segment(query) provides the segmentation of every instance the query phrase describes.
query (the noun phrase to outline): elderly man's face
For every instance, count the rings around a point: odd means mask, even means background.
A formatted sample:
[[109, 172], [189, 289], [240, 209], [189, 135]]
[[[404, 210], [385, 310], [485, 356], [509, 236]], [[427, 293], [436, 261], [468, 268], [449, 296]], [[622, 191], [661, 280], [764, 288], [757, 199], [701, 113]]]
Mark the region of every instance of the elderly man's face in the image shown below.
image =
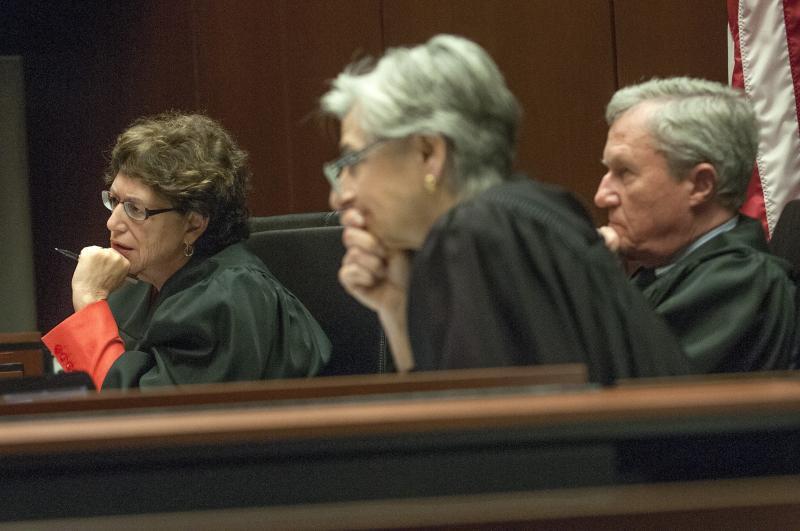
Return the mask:
[[620, 116], [610, 127], [603, 155], [603, 164], [609, 169], [602, 179], [594, 199], [597, 206], [608, 210], [608, 225], [620, 236], [620, 253], [629, 258], [651, 267], [666, 264], [670, 257], [692, 241], [692, 213], [690, 204], [691, 182], [678, 180], [671, 174], [665, 157], [653, 148], [655, 144], [645, 125], [653, 104], [640, 104]]

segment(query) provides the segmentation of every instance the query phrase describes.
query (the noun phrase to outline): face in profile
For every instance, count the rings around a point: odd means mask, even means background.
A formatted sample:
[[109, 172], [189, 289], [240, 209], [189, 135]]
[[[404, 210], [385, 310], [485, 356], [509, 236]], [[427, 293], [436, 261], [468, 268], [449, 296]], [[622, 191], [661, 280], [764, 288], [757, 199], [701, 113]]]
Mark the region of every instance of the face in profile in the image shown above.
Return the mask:
[[[407, 138], [387, 140], [365, 150], [355, 163], [343, 167], [338, 182], [338, 191], [332, 190], [329, 200], [333, 209], [341, 210], [356, 209], [364, 219], [366, 229], [377, 237], [389, 248], [404, 249], [416, 249], [420, 247], [430, 226], [431, 195], [424, 190], [423, 181], [426, 171], [424, 152], [418, 148], [418, 139], [412, 136]], [[376, 140], [367, 137], [358, 124], [357, 110], [349, 111], [341, 123], [341, 135], [340, 148], [343, 156], [363, 149]]]
[[141, 181], [118, 173], [109, 189], [109, 194], [116, 205], [108, 218], [107, 227], [110, 232], [110, 246], [130, 261], [130, 273], [157, 286], [160, 286], [187, 261], [184, 252], [184, 243], [189, 225], [187, 216], [176, 211], [165, 212], [150, 216], [142, 220], [132, 219], [126, 211], [123, 202], [130, 202], [138, 211], [166, 209], [173, 208], [167, 200]]
[[661, 265], [684, 245], [687, 234], [691, 232], [690, 194], [692, 187], [691, 182], [678, 180], [671, 174], [666, 158], [655, 147], [655, 142], [648, 130], [647, 123], [652, 107], [640, 104], [621, 115], [610, 127], [603, 155], [603, 162], [607, 170], [600, 183], [594, 199], [596, 205], [608, 211], [608, 225], [618, 234], [620, 245], [619, 251], [625, 256], [649, 266]]

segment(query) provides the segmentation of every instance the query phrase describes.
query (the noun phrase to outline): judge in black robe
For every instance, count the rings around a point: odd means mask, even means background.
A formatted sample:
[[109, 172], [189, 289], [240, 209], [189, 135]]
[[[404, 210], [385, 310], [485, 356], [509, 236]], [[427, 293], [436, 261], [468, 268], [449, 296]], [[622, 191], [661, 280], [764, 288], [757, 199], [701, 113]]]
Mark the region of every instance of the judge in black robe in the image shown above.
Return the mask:
[[[330, 344], [321, 329], [300, 302], [293, 297], [241, 243], [248, 235], [246, 197], [249, 175], [246, 155], [219, 124], [205, 116], [170, 113], [137, 121], [117, 138], [106, 177], [109, 188], [100, 194], [108, 211], [109, 248], [94, 246], [83, 248], [71, 283], [74, 313], [42, 338], [65, 371], [86, 371], [98, 389], [190, 384], [315, 375], [329, 357]], [[138, 285], [122, 287], [132, 277]]]
[[720, 83], [691, 78], [656, 79], [621, 89], [611, 98], [606, 113], [609, 129], [602, 159], [607, 167], [594, 199], [597, 206], [608, 210], [608, 226], [600, 230], [624, 258], [641, 266], [632, 279], [679, 340], [694, 373], [709, 373], [788, 369], [794, 366], [800, 342], [798, 333], [797, 288], [788, 263], [770, 254], [759, 222], [738, 214], [746, 196], [759, 141], [754, 112], [744, 94]]
[[490, 57], [479, 46], [463, 38], [442, 35], [414, 48], [390, 50], [370, 72], [355, 64], [339, 75], [322, 101], [322, 110], [341, 120], [341, 157], [323, 167], [332, 187], [331, 206], [342, 211], [346, 252], [338, 277], [349, 293], [377, 312], [389, 340], [396, 367], [402, 371], [569, 362], [586, 362], [591, 380], [608, 384], [618, 378], [683, 374], [688, 370], [677, 343], [640, 295], [628, 283], [582, 210], [567, 194], [523, 179], [512, 183], [511, 162], [519, 116], [519, 106]]

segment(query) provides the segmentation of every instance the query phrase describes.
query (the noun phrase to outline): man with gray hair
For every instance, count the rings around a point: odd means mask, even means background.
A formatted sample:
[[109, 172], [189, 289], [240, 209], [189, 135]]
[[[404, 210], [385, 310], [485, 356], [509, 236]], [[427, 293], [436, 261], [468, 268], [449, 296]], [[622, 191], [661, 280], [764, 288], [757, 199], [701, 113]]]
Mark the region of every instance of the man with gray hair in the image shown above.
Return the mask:
[[618, 90], [607, 106], [606, 119], [610, 127], [602, 161], [607, 169], [595, 196], [595, 205], [608, 210], [608, 225], [600, 229], [610, 248], [617, 251], [626, 259], [641, 266], [632, 279], [677, 336], [695, 372], [702, 373], [784, 369], [793, 364], [797, 349], [795, 287], [789, 263], [769, 254], [761, 224], [738, 213], [746, 192], [757, 150], [757, 132], [753, 111], [742, 93], [718, 83], [690, 78], [657, 79]]

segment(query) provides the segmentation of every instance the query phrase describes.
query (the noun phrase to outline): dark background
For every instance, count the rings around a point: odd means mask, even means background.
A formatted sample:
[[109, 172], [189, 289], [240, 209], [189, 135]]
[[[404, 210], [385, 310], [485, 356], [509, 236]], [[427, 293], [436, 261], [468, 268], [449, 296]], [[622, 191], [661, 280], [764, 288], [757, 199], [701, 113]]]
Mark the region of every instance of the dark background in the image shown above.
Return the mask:
[[326, 210], [328, 189], [319, 166], [337, 153], [335, 128], [325, 127], [315, 115], [316, 103], [330, 80], [349, 62], [363, 54], [377, 55], [390, 46], [420, 43], [436, 33], [456, 33], [477, 41], [494, 57], [525, 111], [516, 166], [539, 179], [561, 184], [576, 193], [600, 222], [603, 216], [590, 205], [602, 168], [599, 162], [605, 138], [604, 105], [617, 87], [654, 76], [691, 75], [726, 82], [726, 5], [720, 0], [97, 0], [81, 1], [0, 0], [0, 55], [22, 55], [24, 61], [31, 202], [39, 330], [46, 331], [71, 313], [69, 281], [74, 266], [51, 251], [54, 246], [77, 249], [90, 244], [106, 244], [106, 214], [99, 197], [106, 158], [115, 138], [134, 118], [167, 110], [202, 111], [223, 122], [250, 154], [255, 177], [249, 205], [254, 216]]

